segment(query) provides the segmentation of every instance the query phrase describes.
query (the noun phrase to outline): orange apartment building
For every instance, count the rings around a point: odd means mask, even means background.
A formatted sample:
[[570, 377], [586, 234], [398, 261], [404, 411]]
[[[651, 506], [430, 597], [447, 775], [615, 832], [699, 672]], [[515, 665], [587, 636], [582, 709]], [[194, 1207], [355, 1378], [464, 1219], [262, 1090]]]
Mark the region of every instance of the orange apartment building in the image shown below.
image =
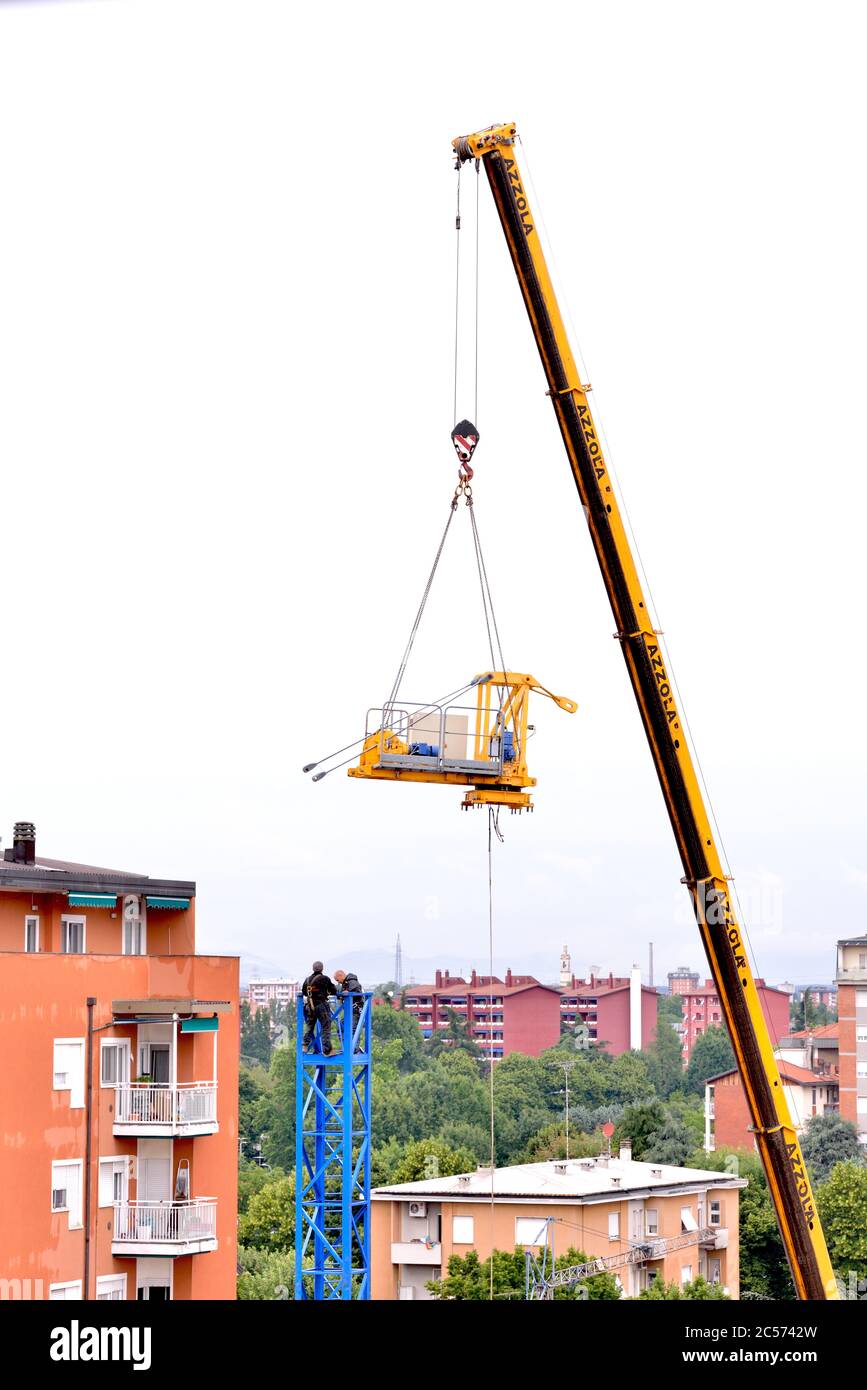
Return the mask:
[[6, 1195], [0, 1233], [0, 1298], [151, 1300], [231, 1299], [235, 1298], [237, 1182], [238, 959], [195, 955], [195, 885], [38, 857], [33, 826], [20, 822], [0, 864], [0, 1034], [6, 1059], [0, 1089], [4, 1133], [0, 1157], [0, 1188]]
[[635, 1297], [657, 1277], [684, 1285], [699, 1276], [722, 1284], [735, 1299], [739, 1294], [738, 1192], [747, 1182], [730, 1174], [634, 1162], [626, 1145], [618, 1157], [546, 1162], [495, 1169], [492, 1182], [490, 1169], [375, 1189], [372, 1194], [371, 1225], [372, 1298], [376, 1300], [424, 1300], [433, 1297], [425, 1284], [446, 1276], [450, 1257], [475, 1250], [483, 1262], [493, 1249], [540, 1248], [549, 1228], [555, 1258], [571, 1247], [583, 1250], [589, 1258], [602, 1259], [621, 1284], [624, 1297]]
[[856, 1125], [861, 1145], [867, 1147], [867, 935], [838, 941], [836, 982], [838, 997], [839, 1062], [840, 1114]]

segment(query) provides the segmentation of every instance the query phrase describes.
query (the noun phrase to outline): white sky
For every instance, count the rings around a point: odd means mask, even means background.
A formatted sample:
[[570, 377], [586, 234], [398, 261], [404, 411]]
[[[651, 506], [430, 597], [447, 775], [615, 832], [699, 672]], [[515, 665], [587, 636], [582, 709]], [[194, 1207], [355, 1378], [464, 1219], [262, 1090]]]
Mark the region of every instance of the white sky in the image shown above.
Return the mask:
[[[390, 684], [445, 517], [456, 469], [450, 443], [455, 179], [450, 138], [498, 120], [517, 120], [568, 301], [738, 881], [759, 971], [771, 979], [830, 978], [835, 938], [863, 930], [867, 890], [864, 703], [865, 257], [863, 10], [856, 4], [500, 4], [298, 6], [259, 0], [104, 0], [93, 3], [0, 5], [0, 399], [4, 740], [0, 831], [32, 817], [42, 852], [198, 880], [200, 949], [255, 953], [300, 970], [312, 955], [385, 947], [456, 968], [486, 959], [485, 818], [459, 813], [459, 791], [304, 779], [300, 765], [355, 736]], [[538, 702], [536, 814], [507, 822], [495, 863], [497, 951], [515, 964], [570, 944], [575, 968], [626, 969], [655, 943], [657, 979], [677, 963], [703, 964], [665, 814], [508, 256], [483, 182], [479, 426], [475, 499], [508, 662], [581, 703], [574, 719]], [[484, 638], [463, 526], [454, 539], [403, 693], [433, 699], [486, 665]], [[465, 175], [465, 261], [471, 260], [473, 174]], [[458, 412], [473, 412], [467, 371]]]

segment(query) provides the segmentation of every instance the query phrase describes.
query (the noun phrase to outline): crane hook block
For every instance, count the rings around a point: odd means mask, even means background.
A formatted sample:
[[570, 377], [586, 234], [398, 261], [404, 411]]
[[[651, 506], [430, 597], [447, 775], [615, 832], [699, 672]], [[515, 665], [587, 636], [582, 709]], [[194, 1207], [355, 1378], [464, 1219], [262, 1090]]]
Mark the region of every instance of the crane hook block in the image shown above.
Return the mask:
[[568, 713], [575, 713], [578, 704], [567, 697], [555, 696], [530, 675], [490, 670], [475, 678], [476, 705], [394, 702], [368, 711], [365, 736], [359, 761], [348, 769], [349, 777], [463, 786], [466, 790], [462, 807], [504, 806], [515, 812], [533, 808], [529, 789], [537, 785], [527, 768], [526, 747], [533, 726], [528, 725], [529, 693], [543, 694]]
[[451, 433], [451, 437], [460, 463], [462, 476], [470, 480], [473, 476], [473, 470], [470, 466], [470, 462], [479, 440], [479, 434], [475, 426], [468, 420], [464, 419], [457, 423]]

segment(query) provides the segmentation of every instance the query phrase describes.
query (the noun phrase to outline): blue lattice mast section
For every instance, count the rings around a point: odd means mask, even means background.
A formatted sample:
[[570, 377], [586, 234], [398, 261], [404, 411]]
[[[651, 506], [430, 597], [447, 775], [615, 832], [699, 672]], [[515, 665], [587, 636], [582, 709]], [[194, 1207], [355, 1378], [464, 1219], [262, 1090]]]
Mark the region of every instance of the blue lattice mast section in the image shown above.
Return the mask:
[[[371, 1070], [370, 1053], [372, 996], [354, 994], [340, 998], [334, 1004], [330, 1055], [322, 1054], [320, 1023], [316, 1023], [312, 1052], [302, 1052], [304, 1028], [303, 999], [297, 1002], [296, 1123], [296, 1200], [295, 1299], [369, 1300], [370, 1296], [370, 1130]], [[361, 1004], [356, 1021], [353, 1000]]]

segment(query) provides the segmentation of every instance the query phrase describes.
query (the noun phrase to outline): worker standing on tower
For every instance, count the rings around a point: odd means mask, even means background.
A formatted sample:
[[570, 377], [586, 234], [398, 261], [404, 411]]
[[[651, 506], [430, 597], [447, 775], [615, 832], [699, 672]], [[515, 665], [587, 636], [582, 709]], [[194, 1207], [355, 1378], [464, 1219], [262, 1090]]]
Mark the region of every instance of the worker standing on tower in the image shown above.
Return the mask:
[[347, 972], [339, 969], [334, 972], [334, 979], [338, 986], [340, 996], [352, 995], [352, 1022], [353, 1034], [357, 1030], [363, 1003], [363, 991], [358, 977], [352, 972]]
[[302, 988], [305, 1028], [302, 1046], [303, 1051], [312, 1051], [316, 1022], [320, 1022], [321, 1034], [321, 1050], [324, 1055], [331, 1054], [331, 1014], [329, 996], [336, 996], [337, 990], [333, 981], [324, 972], [324, 964], [320, 961], [313, 961], [312, 972], [303, 982]]

